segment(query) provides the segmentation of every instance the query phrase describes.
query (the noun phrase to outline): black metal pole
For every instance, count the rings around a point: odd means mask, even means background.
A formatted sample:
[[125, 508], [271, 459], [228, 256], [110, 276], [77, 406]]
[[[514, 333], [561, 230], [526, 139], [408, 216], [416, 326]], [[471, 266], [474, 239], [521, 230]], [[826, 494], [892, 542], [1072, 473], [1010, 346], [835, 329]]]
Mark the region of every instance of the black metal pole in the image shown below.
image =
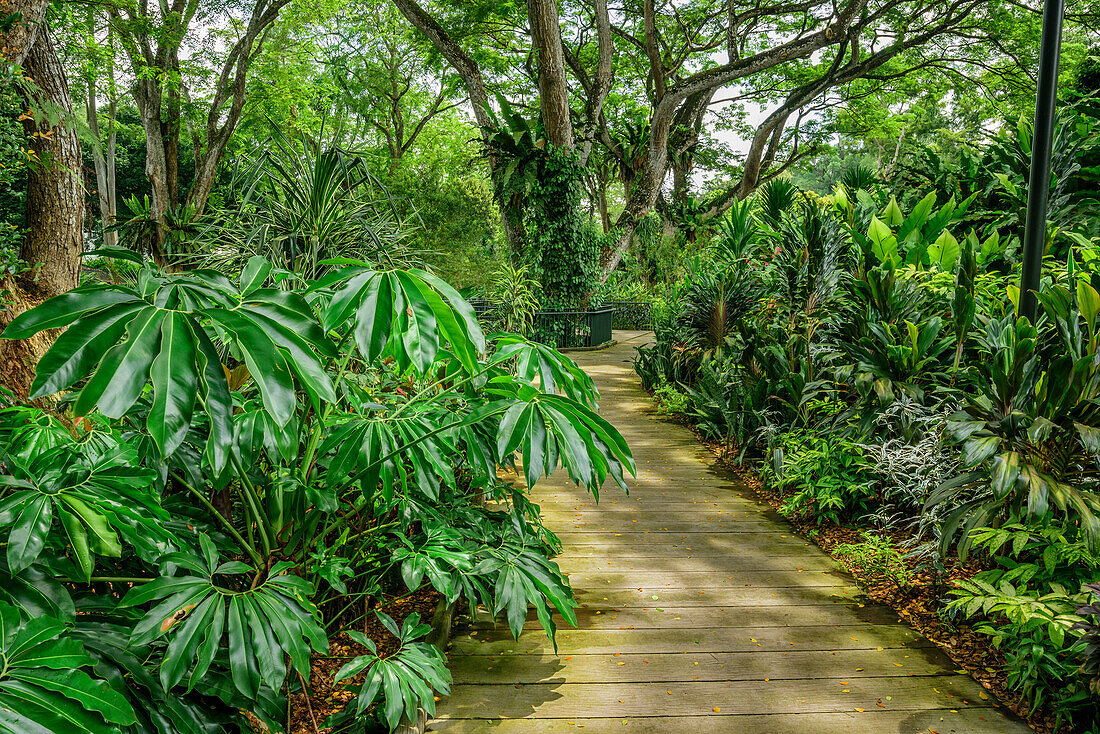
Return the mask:
[[1020, 286], [1020, 315], [1035, 321], [1037, 303], [1034, 293], [1039, 288], [1042, 263], [1046, 240], [1046, 229], [1050, 181], [1050, 172], [1057, 92], [1057, 84], [1065, 0], [1045, 0], [1032, 142], [1030, 174], [1025, 229], [1023, 239], [1022, 268]]

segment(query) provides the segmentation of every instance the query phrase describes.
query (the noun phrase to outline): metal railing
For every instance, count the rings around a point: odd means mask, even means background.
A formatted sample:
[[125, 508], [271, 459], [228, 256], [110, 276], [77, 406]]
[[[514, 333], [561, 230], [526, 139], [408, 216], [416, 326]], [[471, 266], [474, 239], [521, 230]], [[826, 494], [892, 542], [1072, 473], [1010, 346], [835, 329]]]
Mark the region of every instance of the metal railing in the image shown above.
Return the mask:
[[[615, 308], [607, 305], [585, 311], [577, 310], [544, 310], [535, 313], [530, 338], [535, 341], [560, 349], [596, 347], [611, 342]], [[495, 304], [489, 299], [469, 299], [470, 303], [479, 319], [486, 328], [495, 328], [499, 318]]]
[[618, 301], [611, 301], [606, 304], [614, 309], [613, 329], [643, 330], [651, 328], [651, 321], [652, 303], [648, 301], [622, 300]]
[[534, 325], [531, 336], [532, 340], [562, 349], [575, 348], [589, 348], [603, 345], [611, 341], [614, 308], [607, 306], [585, 311], [566, 311], [562, 310], [540, 311], [535, 314]]

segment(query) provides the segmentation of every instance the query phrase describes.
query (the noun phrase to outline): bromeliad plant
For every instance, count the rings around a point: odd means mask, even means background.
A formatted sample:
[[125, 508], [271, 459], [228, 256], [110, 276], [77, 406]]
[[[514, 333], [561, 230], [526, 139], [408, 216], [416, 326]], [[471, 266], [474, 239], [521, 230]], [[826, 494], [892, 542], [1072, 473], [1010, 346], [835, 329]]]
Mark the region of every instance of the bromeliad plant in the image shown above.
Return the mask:
[[[522, 493], [499, 483], [496, 470], [521, 456], [528, 487], [563, 465], [573, 480], [595, 493], [609, 476], [625, 488], [623, 471], [634, 471], [631, 454], [619, 433], [595, 412], [598, 394], [589, 378], [565, 356], [512, 335], [483, 336], [470, 306], [446, 283], [426, 271], [379, 270], [365, 263], [329, 262], [327, 276], [298, 287], [263, 258], [253, 257], [235, 281], [210, 270], [170, 275], [143, 264], [136, 285], [84, 285], [16, 318], [3, 336], [14, 339], [68, 326], [40, 361], [31, 397], [62, 393], [66, 424], [49, 413], [19, 406], [0, 413], [0, 532], [8, 542], [0, 595], [28, 620], [45, 613], [74, 626], [74, 636], [94, 621], [115, 631], [118, 645], [99, 648], [96, 670], [128, 670], [109, 682], [148, 725], [127, 728], [129, 714], [116, 716], [103, 731], [196, 732], [239, 728], [242, 708], [279, 729], [287, 708], [280, 700], [292, 684], [308, 685], [310, 654], [325, 651], [332, 627], [355, 624], [364, 595], [378, 596], [392, 567], [414, 588], [428, 582], [451, 600], [461, 596], [513, 619], [532, 602], [552, 636], [551, 608], [576, 623], [568, 581], [547, 557], [555, 543]], [[487, 495], [504, 503], [490, 510], [479, 499]]]

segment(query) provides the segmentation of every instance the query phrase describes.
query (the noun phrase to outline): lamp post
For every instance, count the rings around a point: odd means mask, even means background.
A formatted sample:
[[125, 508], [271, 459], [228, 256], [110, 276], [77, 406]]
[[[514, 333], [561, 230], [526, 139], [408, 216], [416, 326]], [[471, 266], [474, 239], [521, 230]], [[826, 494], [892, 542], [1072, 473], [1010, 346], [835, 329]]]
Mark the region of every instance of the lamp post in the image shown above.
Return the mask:
[[1039, 289], [1042, 262], [1046, 241], [1046, 228], [1050, 181], [1050, 171], [1057, 96], [1057, 86], [1061, 39], [1064, 14], [1064, 0], [1045, 0], [1044, 5], [1036, 100], [1031, 152], [1031, 162], [1025, 228], [1023, 244], [1019, 313], [1034, 323], [1037, 303], [1034, 293]]

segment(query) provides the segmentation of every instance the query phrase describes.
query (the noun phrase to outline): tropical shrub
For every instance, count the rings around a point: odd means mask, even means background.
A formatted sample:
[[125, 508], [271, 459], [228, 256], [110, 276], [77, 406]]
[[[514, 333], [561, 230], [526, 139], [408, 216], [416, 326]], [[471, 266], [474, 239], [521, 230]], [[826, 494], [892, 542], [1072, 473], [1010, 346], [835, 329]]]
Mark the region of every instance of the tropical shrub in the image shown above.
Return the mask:
[[[94, 663], [73, 694], [79, 702], [107, 685], [122, 699], [109, 709], [86, 704], [89, 731], [232, 732], [243, 728], [242, 710], [279, 730], [286, 715], [285, 695], [309, 683], [311, 654], [326, 651], [331, 632], [356, 625], [366, 597], [383, 597], [392, 566], [411, 590], [429, 584], [451, 601], [460, 597], [506, 616], [512, 624], [533, 604], [552, 638], [554, 609], [570, 624], [576, 620], [569, 582], [548, 557], [557, 545], [524, 495], [498, 482], [496, 472], [519, 455], [528, 487], [560, 468], [594, 494], [609, 477], [621, 486], [634, 464], [623, 438], [594, 411], [599, 393], [579, 367], [553, 350], [507, 334], [486, 340], [470, 307], [449, 285], [424, 270], [380, 270], [368, 263], [330, 262], [322, 279], [290, 278], [262, 257], [252, 257], [234, 280], [214, 271], [167, 274], [149, 262], [141, 265], [134, 285], [90, 284], [48, 301], [14, 320], [3, 336], [21, 339], [44, 330], [67, 327], [39, 363], [31, 397], [63, 394], [55, 410], [15, 406], [0, 413], [0, 530], [7, 541], [0, 598], [26, 626], [48, 616], [67, 626], [74, 669]], [[415, 644], [416, 620], [398, 632], [405, 652], [396, 658], [364, 663], [381, 682], [385, 701], [376, 708], [387, 726], [424, 701], [425, 686], [444, 688], [438, 662]], [[39, 709], [23, 706], [19, 712], [34, 719]], [[44, 714], [37, 726], [57, 731]]]
[[786, 515], [816, 522], [838, 524], [865, 513], [871, 508], [874, 497], [869, 463], [859, 447], [851, 441], [832, 434], [819, 435], [810, 430], [798, 430], [781, 435], [772, 450], [772, 459], [765, 476], [779, 491], [790, 494], [785, 500], [781, 510]]
[[911, 584], [912, 574], [903, 555], [884, 536], [868, 532], [862, 532], [863, 539], [860, 543], [840, 544], [833, 549], [834, 555], [862, 574], [873, 579], [889, 581], [898, 591], [903, 591]]

